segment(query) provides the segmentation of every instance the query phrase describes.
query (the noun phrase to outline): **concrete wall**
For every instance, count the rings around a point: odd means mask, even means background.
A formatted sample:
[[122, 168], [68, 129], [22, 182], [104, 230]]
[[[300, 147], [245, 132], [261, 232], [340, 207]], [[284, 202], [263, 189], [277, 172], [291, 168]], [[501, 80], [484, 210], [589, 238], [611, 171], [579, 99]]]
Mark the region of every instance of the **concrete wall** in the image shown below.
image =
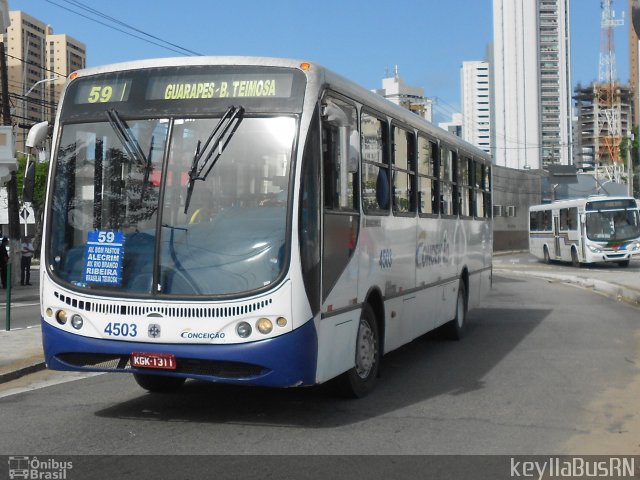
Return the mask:
[[542, 203], [541, 188], [541, 171], [519, 170], [493, 165], [493, 169], [494, 241], [494, 251], [528, 250], [528, 209], [530, 205], [536, 205]]

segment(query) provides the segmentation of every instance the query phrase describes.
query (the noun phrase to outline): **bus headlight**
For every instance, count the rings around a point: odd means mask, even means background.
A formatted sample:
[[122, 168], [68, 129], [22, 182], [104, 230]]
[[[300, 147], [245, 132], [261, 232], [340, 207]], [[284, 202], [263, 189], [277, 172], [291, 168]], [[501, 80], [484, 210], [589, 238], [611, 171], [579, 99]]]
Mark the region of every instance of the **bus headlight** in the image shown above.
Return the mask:
[[273, 328], [273, 325], [271, 321], [267, 318], [261, 318], [257, 321], [256, 325], [257, 329], [263, 334], [267, 334], [271, 332]]
[[243, 321], [243, 322], [238, 323], [236, 327], [236, 331], [239, 337], [243, 338], [247, 338], [251, 335], [252, 329], [251, 325], [248, 323]]
[[62, 325], [66, 324], [68, 320], [68, 317], [66, 311], [62, 310], [58, 310], [56, 313], [55, 317], [58, 323]]
[[588, 245], [589, 250], [593, 253], [602, 253], [602, 250], [596, 246], [590, 245]]
[[81, 316], [77, 314], [74, 314], [71, 319], [71, 326], [77, 330], [81, 329], [83, 325], [83, 320]]
[[278, 317], [276, 321], [276, 322], [279, 327], [285, 327], [287, 324], [287, 319], [283, 317]]

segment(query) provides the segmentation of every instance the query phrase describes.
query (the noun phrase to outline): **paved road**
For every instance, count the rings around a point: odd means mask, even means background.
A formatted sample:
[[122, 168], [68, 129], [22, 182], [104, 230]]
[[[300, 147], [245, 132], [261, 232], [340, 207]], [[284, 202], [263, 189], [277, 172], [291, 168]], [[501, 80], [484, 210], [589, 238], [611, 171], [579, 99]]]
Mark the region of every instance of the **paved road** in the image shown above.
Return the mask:
[[[39, 301], [35, 300], [26, 300], [28, 301], [11, 302], [10, 318], [9, 322], [12, 330], [26, 328], [40, 327], [40, 312]], [[7, 321], [6, 320], [6, 305], [0, 305], [0, 330], [6, 330]]]
[[[496, 276], [493, 291], [483, 307], [471, 313], [468, 336], [460, 342], [448, 342], [433, 333], [387, 356], [378, 389], [371, 396], [357, 401], [337, 399], [325, 388], [282, 390], [228, 387], [193, 381], [178, 394], [154, 395], [142, 392], [128, 375], [108, 374], [55, 385], [50, 383], [70, 378], [57, 372], [43, 372], [0, 386], [0, 454], [23, 455], [46, 453], [52, 455], [89, 454], [319, 454], [534, 454], [595, 453], [640, 454], [637, 400], [640, 390], [637, 308], [582, 290], [542, 280]], [[14, 393], [22, 388], [37, 388], [32, 391]], [[116, 478], [120, 473], [115, 466], [111, 471]]]

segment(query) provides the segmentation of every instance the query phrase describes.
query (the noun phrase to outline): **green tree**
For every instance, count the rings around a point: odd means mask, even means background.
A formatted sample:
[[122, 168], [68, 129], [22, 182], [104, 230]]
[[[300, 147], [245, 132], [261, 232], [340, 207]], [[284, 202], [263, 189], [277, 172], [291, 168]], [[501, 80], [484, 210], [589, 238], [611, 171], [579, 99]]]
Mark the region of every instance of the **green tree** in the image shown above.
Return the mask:
[[[35, 185], [32, 206], [35, 218], [35, 233], [33, 242], [37, 255], [40, 248], [42, 234], [42, 228], [47, 176], [48, 174], [49, 162], [36, 162], [35, 175]], [[18, 157], [18, 170], [16, 174], [17, 184], [19, 199], [22, 205], [22, 194], [25, 170], [27, 161], [26, 156], [22, 155]]]

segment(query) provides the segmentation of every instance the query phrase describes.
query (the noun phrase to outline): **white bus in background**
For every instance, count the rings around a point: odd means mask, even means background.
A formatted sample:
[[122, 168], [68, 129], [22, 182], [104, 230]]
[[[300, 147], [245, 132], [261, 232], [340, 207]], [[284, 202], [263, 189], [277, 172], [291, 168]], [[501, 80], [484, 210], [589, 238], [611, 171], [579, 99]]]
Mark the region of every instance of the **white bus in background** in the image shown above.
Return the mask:
[[553, 260], [570, 262], [575, 265], [603, 262], [613, 262], [623, 267], [628, 266], [631, 259], [640, 257], [640, 222], [638, 205], [633, 197], [616, 197], [592, 196], [587, 198], [565, 200], [530, 207], [529, 230], [529, 249], [531, 254], [547, 263]]
[[187, 377], [234, 384], [284, 387], [319, 384], [335, 378], [347, 394], [361, 396], [373, 389], [383, 355], [444, 324], [453, 338], [462, 336], [467, 309], [477, 306], [490, 287], [492, 260], [491, 158], [487, 154], [408, 111], [318, 65], [294, 60], [241, 57], [194, 57], [133, 62], [84, 70], [72, 75], [63, 92], [55, 127], [46, 208], [41, 275], [43, 344], [47, 365], [56, 370], [131, 372], [142, 387], [153, 391], [179, 388]]

